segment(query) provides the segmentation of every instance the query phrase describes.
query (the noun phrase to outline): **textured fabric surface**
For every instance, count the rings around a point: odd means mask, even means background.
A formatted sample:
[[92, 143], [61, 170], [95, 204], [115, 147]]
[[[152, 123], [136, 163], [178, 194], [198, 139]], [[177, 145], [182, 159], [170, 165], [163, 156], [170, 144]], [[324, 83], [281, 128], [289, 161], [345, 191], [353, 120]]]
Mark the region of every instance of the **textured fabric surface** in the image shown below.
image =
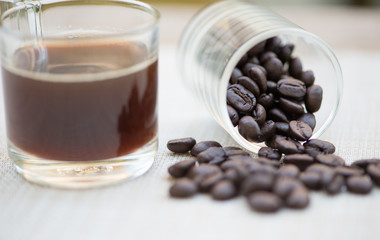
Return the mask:
[[[369, 196], [361, 196], [345, 193], [333, 197], [317, 192], [311, 194], [311, 205], [305, 211], [299, 211], [284, 209], [277, 214], [267, 215], [251, 212], [244, 198], [239, 198], [225, 202], [216, 202], [206, 195], [200, 195], [188, 200], [176, 200], [168, 197], [168, 190], [171, 183], [167, 171], [168, 166], [187, 157], [186, 155], [172, 155], [166, 148], [166, 142], [174, 138], [192, 136], [198, 140], [216, 140], [225, 145], [236, 145], [226, 132], [217, 124], [189, 91], [182, 85], [175, 68], [175, 50], [170, 47], [162, 47], [160, 59], [159, 119], [159, 149], [152, 168], [143, 176], [131, 181], [109, 187], [82, 191], [60, 190], [31, 184], [16, 173], [11, 161], [7, 156], [3, 127], [0, 142], [0, 240], [27, 239], [170, 239], [310, 239], [380, 239], [380, 189], [376, 188]], [[378, 69], [380, 65], [380, 52], [375, 53], [342, 51], [336, 53], [342, 65], [345, 81], [343, 101], [337, 117], [332, 125], [322, 138], [333, 142], [337, 148], [337, 153], [349, 162], [366, 157], [380, 157], [380, 102]]]

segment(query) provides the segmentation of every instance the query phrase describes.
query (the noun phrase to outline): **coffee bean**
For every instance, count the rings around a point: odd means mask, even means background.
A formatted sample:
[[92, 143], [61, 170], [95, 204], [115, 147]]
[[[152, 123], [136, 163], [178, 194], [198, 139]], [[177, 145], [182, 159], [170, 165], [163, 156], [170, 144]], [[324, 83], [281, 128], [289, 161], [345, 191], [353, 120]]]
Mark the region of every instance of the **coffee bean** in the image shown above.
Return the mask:
[[247, 62], [248, 63], [256, 64], [259, 65], [260, 63], [260, 62], [257, 56], [252, 56], [254, 57], [249, 58]]
[[201, 152], [211, 147], [222, 147], [219, 142], [213, 141], [203, 141], [194, 145], [194, 146], [191, 150], [191, 155], [196, 156]]
[[273, 160], [280, 160], [282, 154], [277, 150], [273, 149], [269, 147], [262, 147], [258, 152], [258, 156], [261, 157], [267, 158]]
[[306, 208], [309, 204], [310, 201], [309, 194], [308, 190], [304, 187], [302, 186], [303, 187], [298, 187], [294, 189], [293, 190], [288, 196], [285, 201], [285, 205], [290, 208], [297, 209], [302, 209]]
[[266, 69], [267, 73], [267, 79], [269, 79], [275, 81], [279, 80], [281, 75], [282, 75], [283, 70], [283, 66], [282, 61], [275, 57], [271, 58], [268, 59], [268, 60], [264, 62], [263, 67]]
[[265, 76], [267, 75], [267, 71], [266, 70], [263, 66], [251, 63], [248, 63], [244, 65], [243, 70], [243, 74], [246, 76], [250, 77], [250, 69], [253, 68], [258, 68], [263, 72]]
[[221, 172], [217, 172], [219, 173], [216, 173], [206, 177], [200, 182], [199, 187], [200, 191], [204, 192], [208, 192], [213, 186], [224, 179], [224, 174]]
[[306, 87], [309, 87], [313, 85], [315, 80], [314, 73], [311, 71], [305, 71], [300, 74], [299, 79], [300, 80], [304, 82]]
[[315, 116], [311, 113], [305, 113], [296, 120], [304, 122], [310, 126], [313, 131], [316, 125], [316, 120]]
[[257, 100], [257, 103], [263, 105], [266, 110], [270, 110], [273, 106], [275, 101], [275, 98], [273, 94], [271, 93], [262, 93]]
[[326, 189], [327, 193], [331, 194], [332, 195], [336, 194], [341, 192], [342, 189], [345, 184], [345, 180], [343, 176], [339, 175], [336, 175], [332, 181], [328, 184], [327, 183]]
[[308, 172], [315, 172], [320, 174], [321, 176], [321, 180], [322, 186], [327, 186], [334, 178], [337, 174], [334, 169], [326, 165], [325, 165], [317, 163], [311, 165], [305, 170]]
[[272, 160], [268, 158], [262, 157], [258, 157], [260, 158], [254, 158], [250, 160], [253, 162], [257, 162], [262, 165], [267, 165], [272, 167], [279, 168], [281, 164], [280, 163], [280, 162], [276, 160]]
[[263, 191], [258, 191], [260, 192], [255, 192], [250, 194], [247, 198], [249, 205], [251, 209], [259, 212], [271, 213], [276, 212], [281, 208], [282, 204], [282, 200], [276, 195], [272, 193]]
[[214, 165], [206, 164], [201, 164], [198, 166], [194, 166], [190, 169], [188, 173], [188, 177], [192, 179], [196, 178], [198, 176], [202, 176], [203, 179], [202, 180], [207, 177], [216, 173], [222, 172], [221, 171], [221, 170], [218, 166]]
[[296, 115], [298, 116], [304, 114], [304, 109], [302, 105], [293, 101], [284, 98], [280, 98], [279, 101], [279, 105], [280, 109], [284, 111], [285, 113], [290, 114]]
[[302, 172], [300, 175], [300, 181], [308, 188], [314, 190], [320, 190], [322, 187], [322, 177], [320, 173], [316, 172], [306, 171], [307, 172]]
[[367, 170], [368, 174], [371, 178], [374, 183], [378, 186], [380, 187], [380, 163], [376, 163], [378, 164], [370, 164], [367, 166]]
[[219, 164], [226, 160], [227, 158], [227, 156], [223, 148], [219, 147], [211, 147], [204, 151], [203, 151], [196, 156], [198, 162], [200, 163]]
[[283, 46], [280, 50], [278, 55], [279, 57], [282, 61], [283, 62], [288, 62], [290, 60], [292, 52], [293, 52], [295, 46], [293, 45], [295, 44], [287, 44]]
[[266, 52], [261, 53], [259, 57], [259, 61], [262, 63], [264, 63], [271, 58], [277, 58], [277, 56], [274, 52], [268, 51], [264, 51]]
[[276, 52], [274, 53], [278, 53], [280, 50], [282, 46], [281, 47], [281, 42], [282, 42], [280, 38], [278, 37], [274, 37], [267, 39], [267, 40], [265, 48], [266, 50]]
[[237, 81], [239, 77], [243, 76], [243, 74], [239, 68], [234, 68], [234, 69], [231, 76], [230, 81], [231, 84], [235, 84], [239, 83]]
[[267, 78], [265, 73], [261, 68], [257, 67], [253, 67], [248, 70], [248, 74], [247, 76], [251, 78], [259, 87], [261, 92], [263, 93], [267, 91]]
[[276, 122], [289, 122], [285, 113], [281, 110], [277, 108], [273, 108], [268, 112], [267, 116], [269, 117], [267, 118]]
[[241, 184], [240, 189], [241, 187], [242, 194], [246, 195], [256, 191], [260, 191], [264, 190], [266, 191], [270, 191], [272, 190], [275, 179], [274, 175], [272, 174], [267, 173], [263, 172], [256, 172], [258, 173], [251, 174], [246, 177]]
[[218, 200], [227, 200], [232, 198], [236, 196], [237, 193], [236, 190], [235, 186], [232, 181], [228, 180], [222, 180], [217, 183], [212, 187], [211, 192], [213, 199]]
[[240, 158], [236, 159], [228, 160], [224, 162], [220, 165], [221, 169], [225, 171], [232, 168], [245, 167], [244, 165], [244, 161], [241, 159]]
[[232, 107], [228, 105], [227, 104], [227, 109], [229, 117], [234, 127], [238, 125], [239, 119], [240, 119], [239, 116], [238, 112]]
[[301, 74], [303, 70], [302, 64], [300, 59], [297, 57], [292, 59], [289, 62], [289, 74], [295, 78], [298, 78]]
[[239, 67], [243, 66], [247, 61], [248, 59], [248, 54], [244, 54], [239, 61], [237, 65]]
[[293, 121], [295, 120], [291, 121], [290, 120], [289, 127], [290, 136], [294, 138], [295, 140], [304, 141], [308, 140], [311, 136], [312, 135], [312, 131], [311, 127], [307, 124], [301, 121]]
[[302, 145], [298, 142], [288, 137], [277, 135], [276, 135], [273, 140], [273, 142], [274, 148], [278, 149], [281, 152], [285, 154], [289, 154], [302, 153], [304, 149]]
[[277, 83], [273, 81], [267, 81], [267, 90], [269, 93], [276, 94], [277, 92]]
[[254, 56], [259, 54], [265, 50], [266, 42], [266, 40], [263, 41], [257, 44], [248, 51], [248, 55], [250, 56]]
[[227, 91], [227, 100], [228, 104], [235, 108], [238, 111], [242, 113], [247, 113], [252, 111], [256, 104], [256, 99], [253, 93], [252, 93], [242, 86], [238, 84], [234, 84], [229, 87]]
[[309, 113], [313, 113], [319, 110], [322, 102], [323, 95], [323, 91], [321, 87], [317, 85], [313, 85], [307, 88], [307, 90], [305, 100], [305, 104], [306, 108]]
[[171, 176], [175, 178], [178, 178], [186, 176], [188, 172], [196, 163], [196, 158], [191, 158], [177, 163], [168, 168], [168, 171]]
[[239, 175], [237, 170], [232, 168], [231, 168], [227, 170], [226, 170], [224, 174], [224, 178], [231, 181], [235, 184], [240, 184], [242, 178]]
[[348, 178], [346, 183], [348, 191], [349, 191], [353, 193], [363, 194], [367, 194], [370, 193], [373, 187], [372, 181], [371, 180], [368, 175], [364, 175], [360, 176], [352, 176]]
[[232, 149], [227, 147], [222, 149], [224, 150], [227, 157], [238, 155], [249, 156], [251, 155], [247, 152], [246, 152], [239, 148], [232, 148]]
[[268, 139], [272, 138], [276, 133], [276, 127], [275, 123], [271, 120], [267, 120], [262, 126], [260, 131], [260, 135], [258, 137], [256, 142], [262, 142], [267, 140]]
[[196, 143], [196, 140], [190, 137], [186, 138], [176, 139], [168, 141], [167, 146], [167, 148], [171, 151], [175, 153], [185, 153], [191, 150]]
[[248, 77], [244, 76], [238, 78], [237, 83], [244, 87], [245, 88], [252, 93], [256, 98], [260, 96], [260, 89], [258, 85], [255, 81]]
[[276, 122], [276, 132], [278, 135], [289, 136], [290, 136], [289, 123], [281, 122]]
[[306, 89], [305, 84], [301, 81], [296, 79], [290, 78], [286, 79], [284, 79], [280, 80], [277, 84], [277, 91], [281, 96], [290, 98], [294, 99], [303, 98], [306, 94]]
[[318, 154], [315, 158], [317, 162], [330, 166], [334, 167], [339, 166], [344, 166], [345, 164], [345, 160], [340, 157], [336, 155], [332, 154]]
[[360, 168], [355, 167], [339, 166], [335, 168], [336, 173], [344, 177], [346, 177], [362, 175], [364, 174], [364, 170]]
[[312, 139], [303, 144], [305, 148], [314, 148], [317, 152], [325, 154], [331, 154], [335, 152], [335, 147], [332, 143], [325, 141], [317, 139]]
[[241, 135], [242, 136], [246, 139], [252, 141], [258, 141], [259, 137], [261, 133], [260, 127], [253, 117], [249, 116], [245, 116], [241, 118], [238, 125], [238, 130]]
[[286, 164], [293, 164], [297, 166], [300, 170], [304, 170], [305, 169], [309, 166], [314, 163], [314, 158], [310, 156], [307, 154], [289, 154], [288, 156], [287, 154], [283, 160], [283, 162]]
[[303, 184], [298, 179], [291, 177], [290, 177], [286, 176], [288, 177], [283, 177], [277, 178], [277, 179], [273, 187], [273, 192], [280, 197], [285, 199], [295, 188], [303, 187]]
[[288, 177], [297, 178], [299, 176], [300, 172], [299, 168], [296, 165], [292, 164], [284, 164], [279, 170], [277, 175], [279, 176], [277, 177]]
[[198, 189], [197, 190], [197, 186], [195, 182], [187, 178], [183, 178], [174, 182], [169, 191], [171, 197], [178, 198], [187, 198], [192, 196], [196, 194]]
[[257, 122], [259, 126], [262, 126], [264, 123], [266, 119], [266, 111], [264, 107], [260, 104], [257, 104], [255, 108], [252, 113], [252, 115], [256, 122]]
[[355, 161], [350, 165], [353, 167], [359, 167], [363, 169], [367, 169], [368, 165], [372, 164], [376, 164], [380, 163], [380, 159], [372, 158], [374, 159], [363, 159]]

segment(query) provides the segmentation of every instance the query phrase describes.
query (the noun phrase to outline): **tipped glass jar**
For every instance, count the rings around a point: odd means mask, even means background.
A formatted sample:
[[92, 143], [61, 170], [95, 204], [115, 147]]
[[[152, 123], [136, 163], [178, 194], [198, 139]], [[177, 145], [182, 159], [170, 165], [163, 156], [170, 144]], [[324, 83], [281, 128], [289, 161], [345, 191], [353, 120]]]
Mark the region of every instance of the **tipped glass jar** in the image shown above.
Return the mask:
[[323, 100], [319, 111], [315, 113], [316, 124], [312, 138], [317, 138], [323, 134], [331, 124], [338, 110], [342, 94], [343, 84], [341, 69], [337, 59], [330, 47], [321, 39], [315, 35], [306, 31], [290, 21], [266, 8], [255, 5], [248, 1], [221, 1], [207, 7], [195, 16], [184, 31], [180, 44], [178, 53], [180, 69], [184, 81], [206, 106], [214, 118], [231, 136], [241, 146], [253, 152], [257, 152], [264, 144], [246, 140], [232, 123], [228, 113], [226, 100], [230, 77], [241, 59], [254, 47], [266, 40], [275, 37], [281, 39], [282, 44], [292, 43], [295, 47], [292, 56], [298, 56], [302, 61], [303, 69], [313, 71], [315, 76], [315, 83], [323, 88]]

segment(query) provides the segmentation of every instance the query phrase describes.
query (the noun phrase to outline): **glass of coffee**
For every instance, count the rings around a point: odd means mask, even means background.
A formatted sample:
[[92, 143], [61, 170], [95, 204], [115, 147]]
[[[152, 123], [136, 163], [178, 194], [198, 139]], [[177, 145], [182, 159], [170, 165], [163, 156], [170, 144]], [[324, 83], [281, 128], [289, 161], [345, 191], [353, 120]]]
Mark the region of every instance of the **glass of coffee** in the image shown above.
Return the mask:
[[1, 23], [1, 48], [2, 76], [8, 151], [10, 158], [14, 161], [17, 171], [30, 181], [46, 185], [67, 188], [85, 188], [106, 185], [139, 176], [148, 170], [153, 162], [157, 147], [157, 101], [158, 79], [157, 69], [158, 51], [158, 24], [160, 16], [157, 10], [142, 2], [122, 0], [94, 0], [90, 1], [68, 0], [49, 0], [40, 2], [29, 1], [3, 12]]

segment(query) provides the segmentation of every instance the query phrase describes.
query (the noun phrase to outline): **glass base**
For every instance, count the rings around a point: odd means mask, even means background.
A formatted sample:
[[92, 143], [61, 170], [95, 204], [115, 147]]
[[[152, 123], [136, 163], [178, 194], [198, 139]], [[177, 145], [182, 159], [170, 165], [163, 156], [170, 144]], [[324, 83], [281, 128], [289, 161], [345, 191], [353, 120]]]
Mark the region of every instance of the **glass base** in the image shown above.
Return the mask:
[[98, 161], [85, 161], [81, 162], [75, 161], [56, 161], [38, 158], [27, 153], [16, 147], [12, 143], [8, 143], [8, 150], [10, 158], [14, 161], [17, 171], [28, 181], [42, 185], [60, 188], [73, 189], [77, 189], [90, 188], [104, 186], [135, 178], [142, 175], [152, 166], [158, 145], [158, 141], [156, 137], [153, 140], [137, 151], [131, 154], [115, 158]]

